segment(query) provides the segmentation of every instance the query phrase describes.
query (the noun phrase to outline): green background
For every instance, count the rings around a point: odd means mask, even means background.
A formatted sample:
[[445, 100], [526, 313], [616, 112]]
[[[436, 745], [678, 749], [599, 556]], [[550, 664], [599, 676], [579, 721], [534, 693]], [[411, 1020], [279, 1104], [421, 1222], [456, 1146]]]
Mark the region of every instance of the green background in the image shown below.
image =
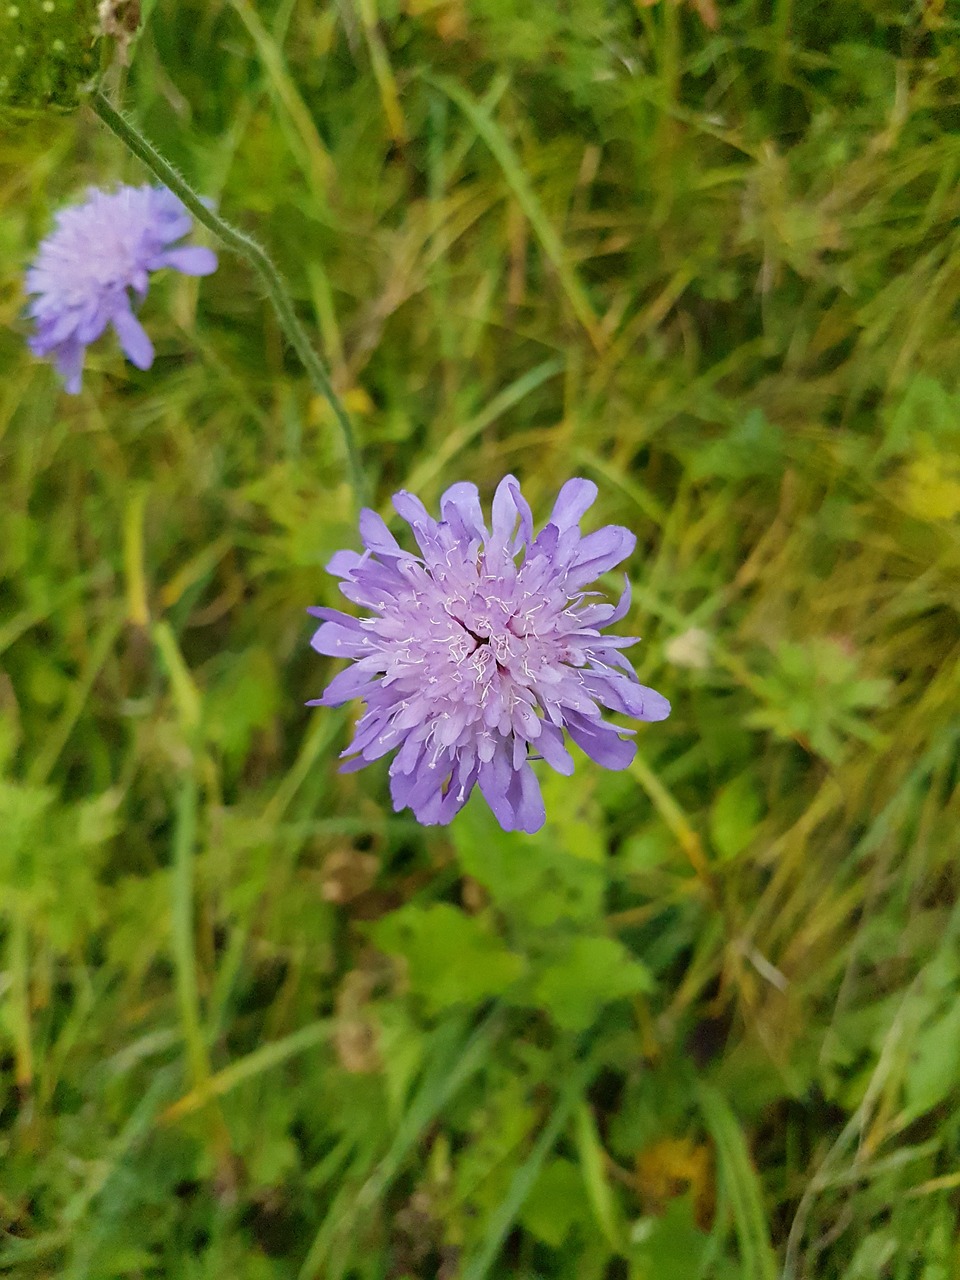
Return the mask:
[[335, 769], [354, 711], [306, 710], [337, 666], [310, 651], [307, 605], [336, 602], [325, 560], [359, 540], [340, 438], [327, 403], [313, 396], [247, 264], [225, 253], [213, 278], [156, 277], [142, 311], [158, 360], [139, 374], [107, 337], [92, 350], [81, 397], [69, 398], [26, 349], [22, 272], [58, 208], [92, 185], [147, 178], [91, 113], [2, 125], [0, 162], [0, 1271], [19, 1277], [280, 1280], [511, 1276], [587, 1280], [950, 1280], [960, 1274], [960, 914], [958, 910], [960, 501], [959, 13], [951, 1], [681, 3], [614, 0], [158, 1], [131, 58], [106, 87], [197, 188], [274, 256], [354, 418], [378, 507], [405, 486], [433, 505], [446, 484], [472, 478], [486, 495], [512, 469], [541, 521], [569, 475], [589, 475], [601, 489], [591, 520], [634, 528], [632, 650], [641, 676], [674, 702], [669, 721], [640, 727], [637, 764], [613, 775], [580, 756], [572, 781], [542, 771], [549, 821], [538, 836], [504, 835], [475, 802], [445, 831], [391, 813], [383, 765], [343, 777]]

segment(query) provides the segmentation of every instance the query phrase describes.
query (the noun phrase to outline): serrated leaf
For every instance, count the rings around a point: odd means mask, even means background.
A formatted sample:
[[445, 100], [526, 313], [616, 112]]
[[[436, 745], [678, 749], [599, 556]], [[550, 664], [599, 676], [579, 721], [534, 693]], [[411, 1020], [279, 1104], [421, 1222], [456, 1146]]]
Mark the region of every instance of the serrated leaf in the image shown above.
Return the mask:
[[541, 974], [534, 988], [535, 997], [548, 1011], [558, 1025], [565, 1029], [577, 1031], [585, 1029], [591, 1025], [605, 1005], [614, 1000], [652, 989], [653, 981], [648, 969], [632, 957], [622, 943], [607, 937], [578, 936], [570, 942], [564, 955], [547, 966]]
[[422, 998], [433, 1012], [458, 1004], [475, 1004], [503, 992], [522, 975], [526, 965], [523, 957], [510, 951], [485, 922], [448, 904], [441, 903], [423, 907], [410, 904], [383, 918], [369, 931], [373, 940], [384, 952], [402, 957], [407, 964], [411, 990]]
[[535, 838], [501, 831], [485, 803], [475, 794], [452, 826], [451, 833], [461, 867], [487, 889], [495, 903], [528, 926], [545, 927], [562, 920], [571, 924], [589, 924], [600, 919], [605, 881], [602, 867], [585, 857], [577, 857], [557, 847], [545, 836]]

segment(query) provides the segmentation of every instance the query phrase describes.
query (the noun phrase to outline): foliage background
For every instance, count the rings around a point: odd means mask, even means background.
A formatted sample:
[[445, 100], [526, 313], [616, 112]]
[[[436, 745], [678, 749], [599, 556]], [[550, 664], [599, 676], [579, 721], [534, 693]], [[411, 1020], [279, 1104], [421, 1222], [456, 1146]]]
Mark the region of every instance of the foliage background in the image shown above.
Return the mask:
[[337, 776], [347, 716], [303, 708], [332, 672], [308, 647], [307, 604], [333, 601], [324, 561], [357, 537], [340, 444], [243, 263], [226, 256], [210, 281], [158, 278], [145, 308], [159, 360], [141, 375], [103, 342], [74, 400], [25, 352], [21, 272], [57, 207], [87, 185], [145, 177], [89, 113], [2, 127], [0, 167], [0, 1269], [18, 1277], [287, 1277], [868, 1278], [947, 1280], [960, 1274], [960, 967], [957, 892], [960, 528], [958, 13], [949, 0], [852, 0], [848, 3], [453, 0], [157, 0], [116, 95], [185, 173], [275, 255], [358, 423], [378, 504], [403, 485], [433, 503], [446, 483], [473, 477], [487, 494], [512, 469], [542, 516], [570, 473], [598, 480], [597, 518], [636, 529], [633, 614], [640, 676], [673, 699], [671, 720], [641, 729], [637, 766], [614, 776], [581, 759], [573, 781], [545, 778], [549, 825], [536, 837], [506, 836], [473, 804], [449, 830], [425, 830], [389, 811], [383, 770]]

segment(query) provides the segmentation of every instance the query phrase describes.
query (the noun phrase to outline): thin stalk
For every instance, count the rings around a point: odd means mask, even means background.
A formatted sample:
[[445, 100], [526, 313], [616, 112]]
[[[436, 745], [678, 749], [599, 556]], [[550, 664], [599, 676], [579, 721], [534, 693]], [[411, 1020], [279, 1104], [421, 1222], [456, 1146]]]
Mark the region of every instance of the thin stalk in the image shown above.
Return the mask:
[[33, 1056], [31, 1038], [29, 979], [29, 951], [28, 932], [23, 906], [17, 906], [11, 924], [9, 942], [9, 968], [12, 982], [10, 1011], [15, 1053], [15, 1073], [16, 1083], [22, 1094], [27, 1094], [31, 1088], [33, 1079]]
[[193, 768], [184, 773], [178, 798], [174, 834], [172, 877], [172, 939], [180, 1013], [194, 1088], [204, 1088], [210, 1076], [210, 1066], [203, 1034], [197, 985], [193, 918], [194, 858], [197, 818], [197, 784]]
[[332, 409], [343, 437], [352, 487], [359, 504], [366, 502], [366, 483], [358, 446], [349, 416], [297, 315], [288, 290], [278, 270], [261, 246], [210, 209], [179, 173], [131, 123], [112, 106], [99, 89], [91, 95], [92, 107], [103, 122], [134, 155], [166, 186], [177, 196], [198, 221], [209, 230], [229, 249], [247, 261], [261, 279], [284, 333], [296, 351], [306, 370], [315, 391], [326, 399]]

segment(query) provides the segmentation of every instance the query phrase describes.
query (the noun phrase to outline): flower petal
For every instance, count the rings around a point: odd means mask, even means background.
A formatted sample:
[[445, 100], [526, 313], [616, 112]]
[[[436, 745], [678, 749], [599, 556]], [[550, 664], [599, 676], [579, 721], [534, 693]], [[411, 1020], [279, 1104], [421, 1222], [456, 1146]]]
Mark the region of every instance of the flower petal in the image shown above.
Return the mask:
[[617, 729], [601, 720], [590, 720], [578, 713], [571, 713], [566, 719], [566, 725], [571, 736], [578, 746], [597, 763], [612, 770], [622, 770], [629, 766], [636, 753], [635, 744], [619, 736], [625, 731]]
[[64, 389], [69, 394], [79, 394], [82, 386], [82, 374], [85, 356], [85, 345], [75, 341], [67, 341], [55, 352], [55, 366], [64, 383]]
[[637, 540], [629, 529], [610, 525], [582, 537], [578, 523], [596, 497], [596, 486], [582, 478], [566, 484], [558, 497], [551, 520], [532, 544], [532, 514], [515, 477], [506, 475], [496, 489], [488, 532], [476, 486], [466, 481], [451, 486], [441, 495], [439, 524], [416, 496], [401, 490], [394, 497], [395, 510], [412, 528], [423, 558], [407, 554], [376, 512], [364, 510], [359, 524], [365, 552], [338, 552], [327, 567], [341, 579], [340, 592], [368, 613], [360, 620], [327, 607], [310, 610], [323, 623], [311, 641], [321, 653], [355, 659], [352, 666], [332, 679], [315, 705], [338, 705], [356, 696], [367, 703], [346, 753], [353, 769], [393, 752], [389, 775], [394, 808], [409, 808], [423, 824], [450, 823], [476, 784], [504, 830], [539, 831], [545, 820], [543, 797], [532, 762], [540, 759], [567, 777], [575, 768], [563, 731], [600, 765], [613, 769], [627, 768], [636, 753], [631, 731], [604, 721], [601, 707], [644, 720], [663, 719], [671, 709], [660, 693], [641, 685], [622, 651], [635, 640], [602, 632], [627, 614], [630, 602], [629, 580], [615, 606], [587, 585], [630, 554]]
[[598, 492], [597, 486], [594, 482], [581, 478], [573, 478], [565, 483], [561, 489], [548, 522], [562, 532], [569, 528], [577, 526], [585, 513], [595, 502]]
[[[507, 475], [498, 484], [492, 504], [492, 523], [487, 545], [494, 553], [508, 549], [512, 555], [532, 540], [532, 517], [529, 506], [523, 497], [519, 483], [514, 475]], [[515, 536], [518, 520], [520, 526]]]
[[360, 534], [364, 545], [369, 551], [388, 556], [405, 555], [398, 542], [378, 513], [369, 508], [363, 508], [360, 513], [359, 522]]
[[310, 645], [320, 654], [333, 657], [365, 657], [370, 645], [369, 637], [357, 630], [350, 629], [333, 622], [327, 622], [314, 633]]
[[515, 829], [532, 834], [541, 829], [545, 821], [545, 807], [539, 782], [530, 764], [526, 762], [512, 774], [509, 790], [509, 795], [514, 815]]
[[188, 276], [205, 276], [215, 272], [218, 265], [217, 255], [209, 248], [198, 246], [182, 246], [169, 249], [161, 255], [162, 265], [175, 269]]
[[[28, 310], [38, 329], [30, 345], [35, 354], [52, 355], [70, 393], [78, 390], [83, 356], [74, 343], [91, 344], [112, 323], [126, 357], [141, 370], [151, 367], [154, 356], [152, 343], [130, 307], [130, 291], [142, 298], [146, 294], [150, 272], [169, 265], [191, 275], [207, 274], [216, 267], [217, 258], [210, 249], [192, 246], [171, 247], [193, 227], [192, 218], [179, 200], [165, 187], [120, 185], [113, 193], [90, 188], [84, 201], [58, 212], [53, 230], [42, 242], [24, 280], [31, 300]], [[69, 339], [71, 346], [58, 351]]]
[[620, 673], [589, 671], [582, 676], [584, 685], [594, 698], [610, 709], [643, 721], [659, 721], [669, 717], [671, 706], [667, 699], [656, 691]]
[[475, 538], [482, 540], [487, 537], [487, 531], [483, 518], [478, 489], [474, 483], [460, 482], [449, 487], [441, 497], [440, 507], [443, 520], [452, 526], [457, 536], [462, 539], [471, 540]]
[[333, 707], [338, 706], [356, 697], [364, 695], [372, 679], [371, 673], [353, 666], [335, 675], [323, 692], [321, 698], [315, 701], [314, 705]]
[[536, 743], [536, 750], [543, 758], [549, 766], [562, 775], [569, 776], [574, 773], [574, 760], [564, 744], [562, 731], [556, 726], [547, 721], [543, 721], [541, 725], [541, 732]]
[[152, 366], [154, 355], [153, 345], [146, 332], [127, 304], [119, 308], [112, 316], [112, 322], [122, 349], [130, 361], [139, 369], [146, 370]]
[[616, 566], [632, 553], [636, 545], [636, 536], [623, 526], [607, 525], [581, 539], [566, 579], [567, 589], [572, 593], [594, 581], [603, 573]]

